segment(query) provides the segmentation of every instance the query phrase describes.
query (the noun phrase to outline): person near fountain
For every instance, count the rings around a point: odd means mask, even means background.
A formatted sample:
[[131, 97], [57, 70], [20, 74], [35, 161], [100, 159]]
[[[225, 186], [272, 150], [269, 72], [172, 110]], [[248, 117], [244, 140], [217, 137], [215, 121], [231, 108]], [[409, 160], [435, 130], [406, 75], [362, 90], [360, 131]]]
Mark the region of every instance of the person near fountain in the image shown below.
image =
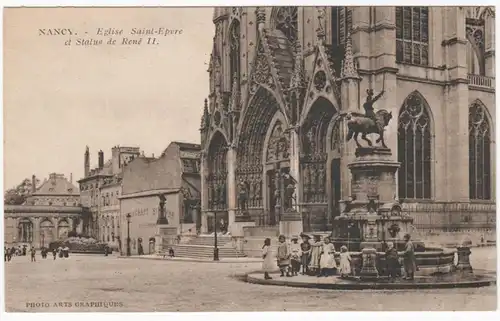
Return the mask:
[[264, 244], [262, 248], [262, 259], [263, 257], [262, 269], [264, 273], [264, 278], [267, 279], [273, 279], [269, 276], [269, 272], [273, 271], [274, 266], [273, 262], [274, 262], [272, 255], [271, 246], [271, 240], [270, 238], [266, 238], [264, 242]]
[[322, 243], [321, 247], [322, 253], [320, 259], [320, 272], [318, 277], [325, 276], [325, 277], [334, 275], [337, 268], [337, 265], [334, 257], [335, 249], [333, 243], [330, 243], [330, 237], [325, 237]]
[[394, 246], [394, 242], [388, 242], [387, 245], [387, 249], [385, 253], [386, 257], [386, 266], [389, 279], [392, 282], [399, 274], [398, 272], [400, 271], [399, 256], [397, 250]]
[[292, 236], [291, 240], [292, 242], [290, 246], [291, 258], [291, 272], [292, 276], [297, 276], [299, 271], [300, 271], [301, 261], [300, 255], [301, 247], [299, 243], [298, 245], [298, 237], [296, 236]]
[[277, 252], [277, 264], [281, 272], [281, 277], [285, 276], [289, 277], [291, 276], [289, 270], [291, 253], [290, 252], [289, 244], [286, 243], [286, 239], [284, 235], [280, 235], [278, 239], [279, 241]]
[[302, 275], [307, 274], [308, 272], [308, 266], [310, 262], [311, 246], [309, 242], [310, 237], [305, 234], [301, 235], [302, 239], [302, 243], [300, 244], [301, 254]]
[[36, 262], [36, 248], [35, 250], [34, 246], [32, 246], [30, 251], [31, 255], [31, 262]]
[[314, 235], [313, 238], [313, 243], [309, 245], [311, 245], [311, 253], [309, 267], [309, 271], [312, 273], [309, 275], [319, 275], [320, 262], [320, 258], [322, 242], [320, 240], [320, 236], [318, 235]]
[[340, 249], [340, 268], [339, 270], [341, 279], [342, 278], [346, 278], [351, 274], [352, 268], [351, 270], [352, 259], [348, 251], [347, 247], [344, 244]]
[[400, 254], [403, 258], [403, 263], [405, 272], [405, 276], [404, 279], [407, 280], [413, 280], [414, 278], [414, 274], [417, 269], [416, 262], [414, 245], [411, 241], [411, 237], [409, 234], [405, 234], [404, 239], [406, 243], [405, 246], [405, 250]]
[[57, 250], [55, 247], [52, 251], [53, 256], [53, 260], [56, 260], [57, 254]]

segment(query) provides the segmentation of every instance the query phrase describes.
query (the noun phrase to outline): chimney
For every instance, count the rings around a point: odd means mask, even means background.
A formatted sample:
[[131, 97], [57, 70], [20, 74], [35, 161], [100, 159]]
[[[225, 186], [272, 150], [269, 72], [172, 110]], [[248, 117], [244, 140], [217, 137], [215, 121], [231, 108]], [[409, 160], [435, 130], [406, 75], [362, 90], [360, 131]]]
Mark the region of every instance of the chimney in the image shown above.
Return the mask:
[[102, 150], [100, 150], [98, 154], [98, 168], [101, 169], [104, 167], [104, 154]]
[[89, 148], [90, 147], [86, 146], [86, 150], [84, 156], [84, 177], [88, 177], [90, 173], [90, 157]]
[[32, 175], [32, 193], [35, 193], [36, 191], [36, 176], [34, 175]]

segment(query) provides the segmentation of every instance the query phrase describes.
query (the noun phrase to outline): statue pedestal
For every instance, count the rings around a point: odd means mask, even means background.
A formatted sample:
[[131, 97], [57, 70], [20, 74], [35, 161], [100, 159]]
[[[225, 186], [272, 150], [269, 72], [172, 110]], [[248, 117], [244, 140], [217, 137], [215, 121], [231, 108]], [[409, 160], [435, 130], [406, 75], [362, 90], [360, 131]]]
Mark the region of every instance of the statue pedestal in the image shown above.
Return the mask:
[[178, 233], [177, 227], [174, 227], [166, 225], [158, 224], [157, 227], [157, 232], [155, 237], [156, 247], [160, 246], [160, 251], [165, 250], [164, 245], [175, 244], [177, 243], [177, 231]]
[[457, 254], [458, 258], [457, 261], [456, 269], [463, 272], [468, 272], [472, 273], [473, 269], [470, 263], [470, 256], [471, 252], [469, 247], [458, 247], [457, 250]]
[[377, 251], [373, 248], [366, 248], [362, 250], [362, 267], [360, 273], [360, 279], [364, 281], [372, 281], [378, 279], [379, 275], [376, 266], [376, 253]]
[[282, 213], [279, 225], [279, 230], [280, 234], [286, 237], [296, 236], [300, 235], [303, 231], [303, 225], [302, 218], [300, 213], [292, 210]]
[[346, 238], [352, 251], [368, 250], [381, 251], [385, 250], [384, 243], [390, 240], [397, 241], [395, 245], [399, 252], [404, 244], [401, 238], [405, 233], [409, 233], [413, 221], [411, 217], [403, 216], [401, 205], [395, 198], [397, 193], [396, 186], [396, 173], [400, 164], [392, 159], [390, 149], [377, 147], [363, 147], [355, 149], [356, 159], [348, 165], [352, 175], [351, 186], [351, 200], [344, 201], [341, 205], [344, 209], [341, 216], [335, 217], [334, 242], [337, 247], [339, 243], [346, 243]]
[[235, 217], [235, 219], [233, 223], [229, 226], [229, 233], [230, 231], [232, 237], [243, 237], [244, 235], [243, 228], [248, 226], [252, 227], [256, 225], [254, 219], [253, 221], [251, 217], [247, 211], [242, 212], [240, 211]]

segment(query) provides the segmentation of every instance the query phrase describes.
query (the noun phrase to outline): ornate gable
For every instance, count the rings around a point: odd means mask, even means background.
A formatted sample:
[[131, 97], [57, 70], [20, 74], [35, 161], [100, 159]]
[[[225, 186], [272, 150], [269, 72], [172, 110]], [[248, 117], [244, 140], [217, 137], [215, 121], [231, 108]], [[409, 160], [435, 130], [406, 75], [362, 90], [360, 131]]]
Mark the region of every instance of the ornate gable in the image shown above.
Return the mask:
[[329, 100], [336, 108], [340, 109], [340, 91], [337, 84], [337, 80], [334, 75], [335, 74], [331, 60], [327, 53], [325, 48], [322, 43], [318, 43], [315, 47], [315, 55], [313, 71], [307, 87], [306, 95], [303, 109], [300, 117], [301, 123], [304, 121], [312, 105], [318, 97], [323, 97]]
[[[279, 104], [280, 109], [285, 116], [287, 120], [290, 118], [290, 114], [286, 105], [286, 95], [284, 89], [288, 87], [289, 83], [286, 83], [285, 77], [280, 77], [277, 65], [273, 57], [273, 53], [268, 41], [268, 31], [262, 29], [262, 31], [258, 38], [257, 44], [257, 52], [254, 59], [252, 73], [250, 77], [249, 92], [247, 103], [251, 101], [251, 97], [256, 93], [259, 86], [264, 87], [275, 95]], [[291, 70], [288, 77], [288, 79], [291, 75]]]

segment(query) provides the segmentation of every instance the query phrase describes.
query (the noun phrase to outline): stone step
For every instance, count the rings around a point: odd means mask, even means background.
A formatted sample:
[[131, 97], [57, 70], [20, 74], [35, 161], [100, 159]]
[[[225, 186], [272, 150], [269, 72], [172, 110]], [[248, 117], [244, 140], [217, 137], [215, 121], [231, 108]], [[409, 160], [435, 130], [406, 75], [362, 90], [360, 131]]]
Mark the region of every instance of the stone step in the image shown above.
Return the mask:
[[[172, 245], [173, 250], [176, 257], [202, 258], [208, 258], [213, 257], [213, 250], [214, 250], [213, 246], [186, 245]], [[245, 257], [244, 253], [239, 253], [233, 248], [219, 248], [219, 258], [232, 258]]]

